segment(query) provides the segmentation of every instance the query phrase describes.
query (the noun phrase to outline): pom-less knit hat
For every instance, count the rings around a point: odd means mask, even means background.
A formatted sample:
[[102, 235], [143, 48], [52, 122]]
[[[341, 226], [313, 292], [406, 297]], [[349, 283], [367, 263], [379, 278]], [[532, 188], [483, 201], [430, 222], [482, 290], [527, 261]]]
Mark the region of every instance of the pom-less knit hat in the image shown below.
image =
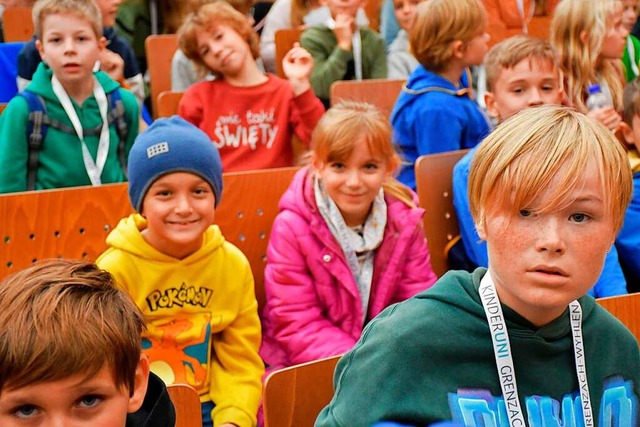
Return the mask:
[[177, 172], [188, 172], [199, 176], [210, 184], [214, 193], [216, 207], [220, 202], [222, 190], [222, 166], [219, 154], [209, 137], [201, 130], [178, 116], [174, 116], [170, 118], [159, 119], [137, 137], [130, 151], [128, 159], [129, 185], [129, 195], [132, 206], [140, 213], [144, 198], [151, 185], [159, 178], [167, 174]]

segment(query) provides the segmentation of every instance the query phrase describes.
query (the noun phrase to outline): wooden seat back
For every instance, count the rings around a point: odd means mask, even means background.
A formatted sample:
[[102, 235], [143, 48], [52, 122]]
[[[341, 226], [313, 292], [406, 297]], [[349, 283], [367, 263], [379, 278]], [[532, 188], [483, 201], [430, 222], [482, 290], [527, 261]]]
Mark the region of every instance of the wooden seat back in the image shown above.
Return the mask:
[[330, 95], [331, 105], [335, 105], [341, 100], [365, 102], [375, 105], [381, 110], [386, 117], [390, 117], [394, 106], [406, 80], [368, 79], [360, 81], [351, 80], [345, 81], [337, 81], [332, 84], [330, 90]]
[[175, 409], [176, 417], [175, 427], [202, 427], [202, 415], [200, 397], [194, 388], [186, 384], [173, 384], [167, 386], [167, 390]]
[[336, 356], [319, 360], [272, 372], [265, 380], [263, 391], [263, 403], [265, 427], [312, 427], [319, 413], [330, 401], [333, 396], [333, 377], [335, 368], [340, 356]]
[[157, 103], [158, 111], [157, 118], [164, 117], [170, 117], [178, 113], [178, 107], [184, 93], [184, 92], [163, 91], [158, 97]]
[[633, 334], [640, 343], [640, 293], [632, 293], [632, 294], [601, 298], [597, 299], [597, 303], [601, 305], [622, 322]]
[[149, 35], [145, 41], [145, 50], [149, 75], [152, 107], [152, 113], [154, 118], [159, 117], [157, 104], [159, 94], [164, 91], [171, 90], [171, 65], [173, 57], [178, 47], [178, 40], [176, 34], [164, 34], [162, 35]]
[[32, 17], [32, 8], [30, 7], [8, 6], [4, 11], [2, 17], [2, 26], [4, 41], [7, 42], [25, 42], [31, 40], [35, 32]]
[[282, 78], [286, 78], [282, 65], [282, 61], [287, 52], [293, 47], [295, 43], [299, 41], [303, 30], [298, 28], [293, 29], [285, 29], [277, 30], [274, 35], [275, 41], [275, 57], [276, 75]]
[[416, 185], [421, 207], [425, 208], [425, 214], [423, 220], [424, 227], [429, 249], [432, 267], [437, 276], [441, 277], [449, 268], [447, 259], [448, 245], [459, 233], [458, 219], [453, 206], [452, 187], [452, 178], [453, 168], [468, 150], [461, 150], [422, 156], [418, 158], [415, 164]]
[[[117, 224], [119, 220], [132, 212], [127, 192], [127, 184], [112, 184], [98, 187], [83, 187], [0, 195], [0, 278], [43, 259], [60, 257], [93, 261], [106, 249], [105, 240], [108, 234]], [[297, 169], [292, 167], [288, 168], [228, 173], [223, 175], [223, 193], [221, 203], [216, 210], [215, 222], [219, 225], [226, 239], [240, 248], [249, 259], [256, 284], [256, 296], [261, 309], [264, 305], [265, 298], [263, 282], [266, 250], [273, 221], [278, 212], [278, 203]]]

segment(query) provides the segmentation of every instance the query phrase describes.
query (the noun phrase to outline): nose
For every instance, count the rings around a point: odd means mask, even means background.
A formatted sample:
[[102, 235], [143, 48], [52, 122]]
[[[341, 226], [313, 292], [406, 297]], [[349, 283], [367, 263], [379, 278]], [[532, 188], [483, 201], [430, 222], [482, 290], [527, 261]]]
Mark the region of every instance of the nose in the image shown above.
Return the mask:
[[72, 38], [71, 37], [64, 39], [64, 52], [65, 54], [69, 54], [75, 52], [75, 44]]
[[349, 187], [357, 187], [360, 185], [361, 181], [360, 173], [357, 171], [350, 171], [347, 176], [346, 185]]
[[542, 105], [542, 98], [540, 93], [540, 89], [536, 87], [535, 87], [533, 88], [532, 88], [530, 97], [528, 101], [528, 106], [535, 106]]
[[412, 6], [409, 1], [408, 1], [404, 3], [402, 9], [403, 13], [407, 14], [411, 12]]
[[539, 252], [546, 252], [554, 254], [563, 254], [566, 250], [566, 242], [562, 235], [561, 226], [558, 219], [554, 218], [548, 218], [545, 220], [540, 221], [540, 225], [536, 249]]
[[181, 215], [187, 215], [191, 213], [193, 209], [191, 202], [188, 196], [184, 195], [179, 195], [181, 196], [176, 197], [176, 202], [174, 206], [174, 212]]

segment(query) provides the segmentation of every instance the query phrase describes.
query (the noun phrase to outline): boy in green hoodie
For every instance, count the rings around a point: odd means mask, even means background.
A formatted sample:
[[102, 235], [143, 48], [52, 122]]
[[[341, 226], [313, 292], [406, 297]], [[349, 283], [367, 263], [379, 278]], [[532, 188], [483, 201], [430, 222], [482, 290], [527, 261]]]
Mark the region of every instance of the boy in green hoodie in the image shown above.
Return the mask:
[[640, 389], [640, 351], [636, 340], [629, 330], [587, 294], [600, 275], [606, 254], [620, 229], [632, 191], [632, 179], [627, 157], [611, 132], [599, 123], [565, 106], [543, 106], [526, 109], [504, 121], [479, 145], [470, 170], [469, 191], [471, 211], [480, 237], [487, 241], [489, 269], [479, 268], [472, 273], [450, 270], [434, 286], [411, 299], [388, 308], [367, 325], [358, 344], [338, 362], [335, 377], [335, 396], [316, 421], [316, 427], [342, 426], [367, 427], [380, 420], [394, 420], [423, 426], [437, 421], [450, 420], [466, 426], [637, 426]]
[[[128, 153], [138, 132], [139, 108], [134, 95], [123, 89], [103, 72], [93, 72], [100, 53], [105, 49], [106, 40], [102, 36], [100, 12], [94, 0], [39, 0], [34, 7], [33, 16], [37, 39], [36, 45], [43, 60], [26, 90], [34, 96], [19, 95], [13, 98], [0, 118], [0, 193], [121, 182], [126, 180], [125, 166]], [[37, 116], [41, 110], [45, 116], [40, 130]], [[31, 105], [34, 101], [40, 110]]]

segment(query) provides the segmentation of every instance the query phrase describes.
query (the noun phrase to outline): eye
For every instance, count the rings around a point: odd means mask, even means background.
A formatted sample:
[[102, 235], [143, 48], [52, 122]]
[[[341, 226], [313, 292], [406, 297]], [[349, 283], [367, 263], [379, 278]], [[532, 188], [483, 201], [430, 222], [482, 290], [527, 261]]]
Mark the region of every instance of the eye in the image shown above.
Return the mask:
[[37, 407], [33, 405], [27, 404], [28, 405], [23, 405], [16, 408], [11, 411], [13, 415], [19, 418], [29, 418], [33, 417], [37, 415], [38, 411]]
[[522, 209], [519, 211], [519, 215], [522, 217], [529, 217], [533, 214], [532, 213], [530, 210], [526, 209]]
[[332, 169], [339, 170], [343, 169], [345, 165], [341, 162], [334, 162], [330, 164], [330, 166]]
[[553, 85], [549, 84], [548, 85], [544, 85], [542, 86], [542, 90], [548, 92], [555, 90], [557, 88]]
[[48, 40], [49, 43], [59, 43], [61, 39], [60, 37], [53, 37]]
[[158, 197], [168, 197], [172, 194], [170, 190], [162, 189], [163, 190], [158, 190], [153, 194]]
[[194, 194], [199, 195], [203, 195], [209, 193], [208, 189], [207, 189], [203, 187], [198, 187], [193, 190], [193, 192]]
[[513, 89], [512, 87], [512, 92], [518, 94], [525, 92], [523, 91], [525, 90], [521, 87], [514, 87]]
[[92, 408], [100, 404], [104, 399], [102, 396], [94, 395], [83, 395], [77, 402], [78, 406], [85, 408]]
[[575, 213], [570, 216], [570, 219], [574, 222], [578, 223], [582, 223], [587, 221], [590, 219], [589, 215], [582, 213]]
[[376, 171], [379, 167], [379, 165], [378, 164], [373, 162], [368, 162], [370, 163], [366, 163], [364, 167], [365, 167], [366, 170]]
[[202, 47], [204, 48], [201, 48], [199, 52], [200, 56], [204, 56], [209, 53], [209, 49], [206, 47]]

